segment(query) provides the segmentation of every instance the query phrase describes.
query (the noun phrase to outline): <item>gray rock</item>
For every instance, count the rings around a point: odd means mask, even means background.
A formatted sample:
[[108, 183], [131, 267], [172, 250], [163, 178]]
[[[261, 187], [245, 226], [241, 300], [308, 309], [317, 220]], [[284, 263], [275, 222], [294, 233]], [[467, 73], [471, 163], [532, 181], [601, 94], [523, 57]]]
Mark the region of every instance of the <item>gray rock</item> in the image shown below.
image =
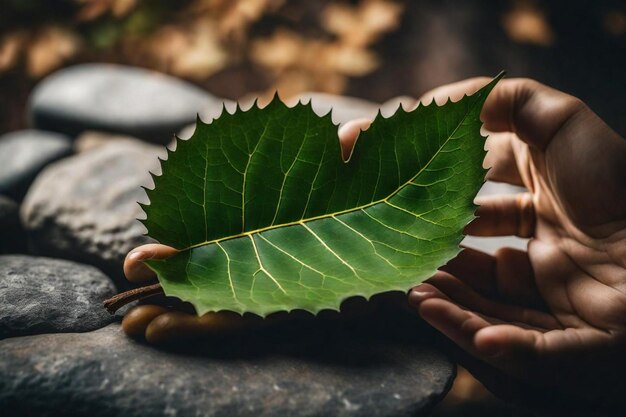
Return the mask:
[[161, 351], [132, 341], [125, 337], [117, 323], [88, 334], [49, 335], [10, 339], [0, 342], [0, 402], [8, 412], [7, 417], [27, 415], [50, 416], [103, 416], [122, 415], [130, 417], [175, 416], [260, 416], [409, 416], [426, 415], [448, 390], [455, 373], [454, 365], [421, 333], [423, 339], [406, 343], [386, 338], [359, 338], [335, 322], [320, 329], [304, 327], [304, 331], [278, 330], [274, 333], [233, 340], [214, 340]]
[[313, 92], [300, 94], [295, 100], [288, 100], [287, 103], [291, 105], [297, 100], [304, 102], [311, 101], [314, 110], [319, 116], [324, 115], [332, 110], [332, 119], [335, 124], [343, 124], [351, 120], [359, 118], [366, 118], [373, 119], [377, 113], [380, 105], [366, 100], [352, 97], [341, 96], [323, 93], [317, 93]]
[[19, 207], [17, 203], [7, 197], [0, 195], [0, 253], [20, 253], [26, 251], [26, 236], [19, 219]]
[[[394, 113], [401, 102], [405, 104], [413, 105], [414, 100], [404, 97], [400, 97], [382, 105], [358, 98], [323, 93], [311, 92], [307, 92], [286, 100], [285, 103], [290, 106], [294, 105], [299, 101], [306, 103], [311, 102], [313, 109], [320, 117], [332, 111], [332, 119], [335, 124], [343, 124], [351, 120], [359, 118], [366, 118], [373, 119], [380, 108], [383, 113], [386, 117]], [[199, 113], [200, 118], [206, 123], [210, 122], [221, 115], [224, 108], [232, 114], [236, 109], [237, 103], [226, 99], [222, 104], [213, 106]], [[195, 130], [195, 122], [183, 128], [177, 133], [177, 137], [184, 139], [189, 139], [193, 134]], [[254, 98], [249, 97], [240, 101], [239, 106], [245, 110], [251, 107], [255, 102]], [[268, 104], [262, 103], [261, 106]]]
[[101, 328], [112, 322], [113, 318], [102, 308], [102, 301], [114, 294], [114, 286], [110, 279], [96, 268], [68, 261], [23, 255], [1, 255], [0, 260], [0, 332], [0, 339], [10, 337], [35, 334], [61, 332], [83, 332]]
[[397, 96], [383, 103], [380, 108], [381, 114], [385, 117], [389, 117], [393, 116], [400, 106], [406, 111], [414, 110], [418, 103], [418, 102], [415, 98], [407, 96]]
[[61, 132], [74, 136], [85, 130], [99, 130], [126, 134], [162, 144], [166, 144], [179, 129], [194, 121], [197, 113], [219, 101], [214, 97], [200, 89], [184, 81], [156, 72], [137, 68], [108, 64], [84, 64], [60, 70], [48, 77], [36, 87], [30, 100], [28, 112], [31, 124], [37, 128]]
[[33, 130], [22, 130], [0, 136], [0, 193], [19, 201], [23, 198], [28, 188], [38, 173], [48, 164], [72, 153], [72, 147], [70, 138], [64, 135], [49, 132]]
[[96, 131], [85, 131], [78, 136], [74, 141], [73, 148], [76, 153], [80, 153], [92, 150], [111, 143], [121, 141], [129, 141], [136, 142], [137, 138], [125, 135], [112, 134], [112, 133]]
[[[203, 122], [208, 124], [221, 115], [224, 109], [231, 114], [236, 111], [238, 103], [230, 100], [224, 100], [218, 105], [214, 105], [205, 109], [205, 110], [199, 113], [199, 116]], [[188, 125], [181, 129], [176, 135], [179, 138], [185, 140], [189, 139], [195, 131], [196, 125], [195, 120], [194, 123]], [[168, 144], [168, 148], [175, 149], [175, 140], [172, 143]], [[245, 103], [246, 109], [250, 107], [253, 103], [253, 100], [248, 103]]]
[[165, 157], [165, 148], [146, 144], [137, 140], [121, 140], [69, 157], [46, 168], [37, 178], [26, 196], [21, 208], [22, 221], [29, 236], [30, 243], [36, 254], [73, 260], [97, 266], [108, 275], [122, 283], [122, 265], [124, 257], [133, 247], [152, 241], [144, 235], [146, 229], [136, 219], [144, 213], [136, 202], [147, 202], [145, 193], [139, 186], [152, 186], [149, 171], [155, 172], [159, 167], [157, 156]]

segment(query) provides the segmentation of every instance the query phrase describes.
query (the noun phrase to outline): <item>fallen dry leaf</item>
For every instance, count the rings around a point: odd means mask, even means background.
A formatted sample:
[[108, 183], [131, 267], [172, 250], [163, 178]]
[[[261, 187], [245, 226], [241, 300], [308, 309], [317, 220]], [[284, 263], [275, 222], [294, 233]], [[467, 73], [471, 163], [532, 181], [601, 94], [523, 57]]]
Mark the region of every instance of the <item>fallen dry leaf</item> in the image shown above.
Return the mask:
[[517, 0], [514, 4], [513, 8], [503, 17], [502, 22], [503, 27], [509, 38], [516, 42], [523, 43], [529, 43], [545, 47], [551, 46], [554, 42], [555, 36], [548, 22], [544, 11], [531, 0]]
[[398, 27], [403, 9], [402, 5], [391, 1], [383, 0], [365, 0], [355, 6], [339, 3], [330, 3], [323, 9], [321, 22], [324, 28], [329, 32], [338, 36], [342, 42], [357, 47], [364, 47], [371, 44], [377, 40], [385, 33]]
[[20, 56], [20, 52], [27, 38], [27, 33], [24, 31], [17, 31], [6, 34], [0, 41], [0, 71], [5, 71], [14, 67], [17, 63]]
[[79, 22], [85, 22], [94, 20], [108, 13], [117, 18], [119, 18], [129, 15], [136, 7], [140, 0], [78, 0], [82, 5], [76, 17]]
[[65, 62], [77, 54], [80, 48], [80, 41], [77, 35], [68, 29], [58, 26], [45, 26], [38, 31], [34, 38], [30, 42], [26, 54], [26, 68], [29, 75], [33, 77], [38, 78], [61, 66]]

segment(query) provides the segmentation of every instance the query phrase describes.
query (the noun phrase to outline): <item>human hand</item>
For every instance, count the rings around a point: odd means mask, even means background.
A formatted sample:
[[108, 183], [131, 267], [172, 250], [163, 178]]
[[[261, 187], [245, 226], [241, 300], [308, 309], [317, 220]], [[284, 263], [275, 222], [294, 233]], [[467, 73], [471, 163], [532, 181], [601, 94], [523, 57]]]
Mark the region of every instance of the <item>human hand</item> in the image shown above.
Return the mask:
[[[474, 356], [510, 375], [527, 380], [555, 383], [553, 371], [566, 364], [572, 372], [584, 373], [598, 364], [598, 359], [585, 354], [603, 355], [622, 343], [625, 281], [624, 213], [626, 209], [623, 168], [618, 163], [624, 159], [624, 141], [578, 100], [528, 80], [504, 80], [494, 91], [487, 102], [483, 114], [487, 129], [498, 132], [489, 138], [486, 163], [493, 166], [486, 178], [526, 186], [531, 193], [518, 197], [490, 197], [481, 201], [477, 220], [468, 226], [467, 232], [476, 235], [510, 235], [534, 236], [527, 252], [504, 249], [492, 256], [467, 249], [426, 284], [419, 285], [409, 297], [424, 318]], [[175, 329], [184, 329], [188, 334], [205, 332], [211, 327], [195, 316], [179, 315], [153, 320], [169, 311], [153, 309], [139, 325], [150, 341], [148, 323], [155, 322], [156, 335], [177, 335]], [[430, 97], [457, 99], [485, 84], [487, 80], [476, 79], [437, 89]], [[369, 121], [359, 120], [346, 125], [340, 131], [344, 154], [348, 154], [360, 130], [368, 126]], [[126, 275], [132, 281], [154, 278], [136, 256], [129, 256], [125, 264]], [[174, 254], [174, 249], [154, 246], [148, 257], [158, 258]], [[187, 320], [185, 326], [177, 326], [178, 318]], [[607, 160], [602, 165], [595, 163], [599, 156]], [[577, 384], [577, 380], [565, 378], [565, 382]]]
[[[424, 319], [472, 356], [501, 374], [531, 385], [552, 388], [568, 395], [599, 397], [611, 389], [624, 361], [619, 355], [626, 345], [626, 143], [580, 100], [531, 80], [511, 79], [501, 81], [488, 98], [481, 115], [486, 130], [492, 132], [487, 141], [487, 179], [526, 187], [529, 192], [514, 196], [489, 196], [478, 200], [477, 219], [465, 229], [469, 235], [490, 236], [516, 235], [531, 238], [526, 252], [505, 248], [493, 256], [468, 248], [429, 280], [413, 289], [408, 299]], [[432, 97], [441, 104], [450, 96], [454, 101], [486, 84], [488, 79], [476, 78], [438, 88], [425, 96], [425, 103]], [[483, 373], [483, 382], [495, 392], [503, 388], [501, 375], [496, 384], [486, 381]], [[358, 131], [356, 124], [346, 127]]]

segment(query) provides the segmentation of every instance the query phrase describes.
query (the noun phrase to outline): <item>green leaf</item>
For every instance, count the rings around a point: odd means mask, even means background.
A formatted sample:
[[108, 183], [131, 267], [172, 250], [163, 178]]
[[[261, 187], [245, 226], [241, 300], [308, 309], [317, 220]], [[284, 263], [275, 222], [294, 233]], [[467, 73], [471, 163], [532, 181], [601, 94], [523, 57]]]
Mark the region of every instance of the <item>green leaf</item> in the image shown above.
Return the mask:
[[194, 135], [188, 140], [178, 140], [177, 147], [162, 164], [162, 176], [154, 176], [155, 188], [146, 192], [152, 204], [144, 206], [148, 235], [181, 251], [171, 258], [146, 262], [156, 273], [166, 294], [192, 303], [200, 315], [210, 311], [227, 310], [265, 315], [277, 311], [302, 309], [315, 313], [323, 309], [338, 309], [341, 302], [352, 295], [366, 297], [392, 290], [406, 290], [428, 278], [442, 265], [458, 254], [464, 226], [475, 217], [473, 200], [484, 180], [484, 141], [479, 114], [487, 96], [502, 74], [475, 94], [439, 107], [434, 102], [406, 113], [401, 107], [390, 119], [378, 115], [368, 130], [361, 133], [349, 161], [343, 162], [336, 129], [329, 114], [319, 118], [308, 103], [289, 108], [276, 97], [264, 108], [237, 109], [232, 115], [225, 111], [209, 125], [198, 120]]

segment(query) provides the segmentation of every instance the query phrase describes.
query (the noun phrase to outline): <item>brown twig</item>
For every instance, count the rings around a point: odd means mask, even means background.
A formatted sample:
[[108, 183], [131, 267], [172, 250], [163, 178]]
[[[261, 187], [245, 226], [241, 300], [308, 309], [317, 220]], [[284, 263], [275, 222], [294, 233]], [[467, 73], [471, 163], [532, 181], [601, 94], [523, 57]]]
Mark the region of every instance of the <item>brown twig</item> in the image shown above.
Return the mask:
[[110, 314], [114, 314], [118, 309], [133, 301], [163, 293], [163, 289], [159, 283], [130, 290], [116, 295], [102, 302], [104, 306]]

